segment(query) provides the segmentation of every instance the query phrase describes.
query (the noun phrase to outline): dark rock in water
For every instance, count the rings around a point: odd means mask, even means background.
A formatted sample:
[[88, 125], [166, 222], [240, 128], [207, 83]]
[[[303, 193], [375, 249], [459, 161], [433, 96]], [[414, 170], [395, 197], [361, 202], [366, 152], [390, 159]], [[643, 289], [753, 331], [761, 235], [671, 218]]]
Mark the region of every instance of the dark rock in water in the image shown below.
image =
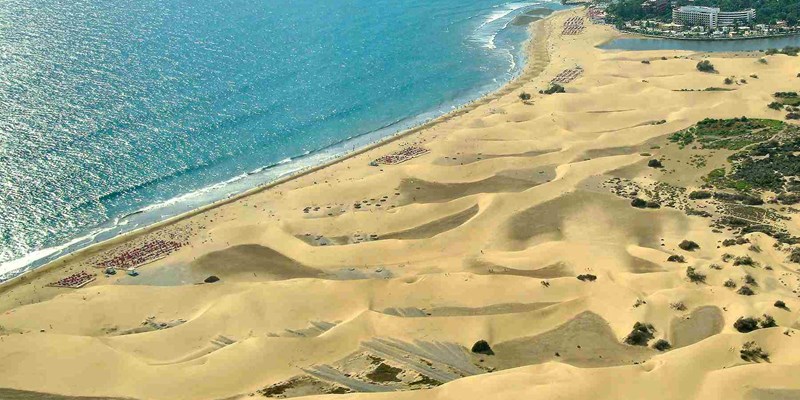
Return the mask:
[[219, 281], [221, 279], [218, 277], [213, 275], [208, 277], [203, 281], [206, 283], [214, 283]]
[[596, 280], [597, 278], [595, 275], [591, 274], [580, 274], [582, 275], [578, 275], [577, 278], [578, 279], [585, 282], [592, 282]]
[[688, 240], [683, 240], [679, 245], [679, 246], [682, 250], [689, 251], [693, 251], [699, 249], [700, 247], [696, 242]]
[[471, 351], [474, 353], [488, 355], [494, 355], [494, 353], [487, 341], [483, 340], [479, 340], [479, 341], [475, 343], [472, 347]]
[[648, 161], [648, 167], [655, 168], [663, 168], [663, 165], [661, 161], [657, 159], [652, 159]]

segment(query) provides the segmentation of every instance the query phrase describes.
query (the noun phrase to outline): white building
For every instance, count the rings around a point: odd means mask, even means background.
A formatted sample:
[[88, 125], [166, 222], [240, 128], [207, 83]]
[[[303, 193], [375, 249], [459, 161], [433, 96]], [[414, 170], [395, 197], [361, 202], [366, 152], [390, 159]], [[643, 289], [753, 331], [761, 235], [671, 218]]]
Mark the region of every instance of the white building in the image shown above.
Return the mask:
[[742, 24], [747, 24], [751, 22], [755, 19], [756, 13], [754, 9], [730, 12], [722, 12], [719, 8], [695, 6], [684, 6], [673, 9], [673, 22], [691, 26], [702, 26], [711, 29], [715, 29], [720, 26], [731, 26], [737, 23]]
[[719, 12], [718, 17], [718, 26], [732, 26], [736, 24], [736, 23], [744, 25], [750, 24], [756, 17], [756, 13], [755, 9], [751, 9], [747, 10], [728, 12]]

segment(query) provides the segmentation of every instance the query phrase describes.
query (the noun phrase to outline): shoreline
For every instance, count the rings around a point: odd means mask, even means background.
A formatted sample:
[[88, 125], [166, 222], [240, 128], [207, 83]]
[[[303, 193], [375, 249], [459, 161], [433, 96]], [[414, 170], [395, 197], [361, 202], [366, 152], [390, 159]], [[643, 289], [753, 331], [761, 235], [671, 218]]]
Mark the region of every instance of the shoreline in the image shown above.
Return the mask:
[[[132, 240], [186, 220], [201, 214], [238, 201], [350, 159], [373, 150], [390, 144], [421, 131], [429, 129], [463, 115], [500, 98], [521, 87], [531, 78], [539, 75], [549, 63], [549, 53], [545, 48], [546, 62], [534, 70], [532, 61], [533, 49], [538, 44], [545, 44], [551, 32], [542, 26], [557, 16], [575, 9], [574, 8], [554, 11], [545, 17], [527, 25], [528, 37], [523, 43], [524, 65], [517, 75], [497, 89], [464, 104], [449, 112], [410, 128], [392, 134], [356, 150], [339, 155], [324, 163], [304, 168], [272, 181], [253, 187], [242, 192], [207, 204], [140, 228], [118, 234], [108, 239], [85, 246], [4, 281], [0, 282], [0, 294], [4, 293], [18, 282], [37, 277], [78, 259], [102, 252], [112, 247]], [[545, 37], [535, 34], [539, 30]]]
[[[724, 181], [706, 179], [751, 161], [761, 169], [773, 166], [755, 147], [764, 143], [779, 156], [792, 157], [800, 124], [779, 121], [784, 113], [768, 108], [765, 101], [797, 80], [798, 59], [781, 54], [769, 55], [767, 64], [742, 55], [663, 50], [606, 51], [597, 44], [620, 35], [608, 26], [590, 24], [576, 32], [582, 10], [573, 9], [531, 29], [550, 32], [531, 42], [529, 63], [521, 87], [468, 113], [329, 166], [151, 233], [12, 286], [0, 300], [0, 357], [13, 366], [0, 375], [2, 396], [172, 400], [283, 398], [327, 400], [340, 393], [353, 400], [470, 400], [501, 397], [582, 400], [595, 394], [595, 400], [701, 398], [800, 398], [800, 384], [774, 370], [800, 367], [798, 328], [800, 277], [794, 239], [800, 235], [796, 212], [770, 200], [779, 193], [754, 189], [763, 206], [745, 206]], [[140, 269], [138, 278], [118, 273], [75, 290], [43, 287], [46, 283], [101, 266], [136, 266], [163, 253], [149, 245], [157, 240], [182, 242], [181, 249]], [[725, 76], [757, 76], [729, 91], [709, 93], [682, 90], [708, 87], [709, 75], [695, 68], [706, 58]], [[427, 149], [425, 155], [394, 165], [368, 166], [376, 158], [415, 147]], [[686, 146], [669, 140], [674, 133], [700, 131]], [[538, 93], [555, 79], [564, 82], [564, 93]], [[752, 319], [760, 329], [743, 333], [741, 321]], [[776, 172], [791, 178], [792, 165], [783, 163]], [[712, 195], [693, 196], [702, 189]]]

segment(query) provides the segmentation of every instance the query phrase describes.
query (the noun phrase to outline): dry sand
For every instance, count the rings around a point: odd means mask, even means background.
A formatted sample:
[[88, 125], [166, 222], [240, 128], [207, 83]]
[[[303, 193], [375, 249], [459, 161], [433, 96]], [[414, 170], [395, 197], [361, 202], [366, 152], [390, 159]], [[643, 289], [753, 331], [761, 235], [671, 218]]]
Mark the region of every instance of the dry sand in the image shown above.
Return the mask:
[[[55, 398], [216, 399], [346, 394], [344, 398], [387, 399], [767, 399], [800, 399], [800, 338], [798, 327], [800, 273], [770, 237], [756, 232], [746, 236], [762, 250], [718, 245], [733, 234], [710, 228], [708, 218], [686, 215], [680, 208], [636, 209], [614, 191], [609, 179], [630, 179], [642, 188], [659, 181], [690, 190], [702, 185], [701, 177], [726, 160], [723, 151], [709, 158], [706, 166], [692, 166], [684, 152], [666, 144], [665, 136], [707, 118], [755, 117], [781, 119], [784, 114], [766, 108], [775, 91], [798, 90], [800, 59], [778, 55], [764, 64], [751, 57], [711, 55], [720, 75], [699, 73], [694, 66], [705, 55], [670, 51], [627, 52], [601, 51], [594, 46], [617, 35], [609, 27], [590, 25], [581, 35], [561, 36], [562, 21], [582, 12], [574, 9], [534, 23], [538, 38], [531, 43], [531, 64], [521, 78], [498, 93], [437, 122], [323, 168], [173, 222], [80, 253], [0, 286], [0, 398]], [[141, 276], [103, 276], [80, 290], [45, 288], [45, 284], [80, 270], [89, 270], [86, 260], [127, 243], [178, 229], [191, 230], [187, 247], [139, 269]], [[652, 324], [654, 337], [674, 344], [668, 352], [622, 343], [636, 322]], [[371, 167], [369, 161], [410, 144], [426, 147], [430, 153], [399, 165]], [[566, 85], [566, 94], [537, 95], [559, 71], [578, 65], [585, 69], [581, 77]], [[732, 328], [739, 316], [772, 315], [779, 326], [743, 334]], [[758, 281], [755, 296], [741, 296], [722, 285], [729, 277], [740, 283], [746, 273]], [[724, 76], [745, 77], [759, 75], [731, 91], [679, 91], [721, 86]], [[743, 361], [738, 351], [750, 340], [770, 355], [756, 362]], [[762, 267], [734, 266], [723, 254], [751, 255]], [[487, 340], [495, 355], [474, 354], [468, 351], [477, 340]], [[687, 265], [707, 275], [706, 284], [690, 283], [686, 276]], [[651, 157], [663, 157], [669, 168], [657, 171], [645, 165]], [[791, 216], [784, 224], [792, 235], [800, 234], [799, 222]], [[701, 246], [691, 253], [677, 247], [686, 238]], [[685, 256], [686, 263], [666, 262], [673, 253]], [[580, 273], [597, 276], [594, 283], [575, 279]], [[211, 274], [222, 279], [214, 284], [198, 284]], [[526, 104], [517, 97], [523, 90], [534, 95]], [[775, 300], [785, 301], [787, 309], [773, 307]]]

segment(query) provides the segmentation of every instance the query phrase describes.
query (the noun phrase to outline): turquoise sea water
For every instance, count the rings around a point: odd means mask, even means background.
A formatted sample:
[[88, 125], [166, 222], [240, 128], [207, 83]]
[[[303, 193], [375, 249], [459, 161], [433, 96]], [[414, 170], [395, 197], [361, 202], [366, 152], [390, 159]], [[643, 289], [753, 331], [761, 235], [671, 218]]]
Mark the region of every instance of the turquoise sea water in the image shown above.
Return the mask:
[[516, 16], [542, 8], [561, 9], [559, 2], [484, 0], [334, 0], [320, 1], [298, 0], [139, 0], [6, 0], [0, 8], [0, 281], [75, 249], [192, 209], [336, 156], [433, 117], [501, 86], [520, 71], [526, 28], [512, 23]]

